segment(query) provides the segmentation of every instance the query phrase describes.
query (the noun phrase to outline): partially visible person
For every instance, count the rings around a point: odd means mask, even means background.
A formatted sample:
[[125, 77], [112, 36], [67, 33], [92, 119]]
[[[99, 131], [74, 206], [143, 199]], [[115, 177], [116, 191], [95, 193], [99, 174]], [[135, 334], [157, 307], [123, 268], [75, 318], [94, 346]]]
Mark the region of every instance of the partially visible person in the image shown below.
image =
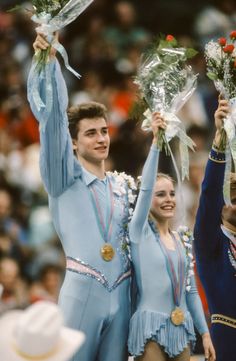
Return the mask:
[[114, 8], [114, 24], [107, 28], [104, 34], [105, 39], [116, 47], [118, 56], [123, 56], [127, 53], [129, 48], [135, 45], [139, 47], [140, 50], [146, 46], [150, 40], [151, 35], [148, 31], [138, 24], [137, 14], [135, 6], [131, 1], [125, 0], [120, 0], [115, 3]]
[[6, 188], [2, 187], [2, 189], [0, 186], [0, 226], [3, 230], [7, 231], [12, 238], [17, 240], [22, 247], [23, 250], [23, 246], [27, 246], [27, 233], [24, 228], [20, 225], [20, 223], [15, 220], [12, 216], [13, 200], [10, 191]]
[[57, 265], [53, 264], [46, 264], [41, 268], [38, 279], [31, 285], [29, 292], [30, 303], [36, 302], [40, 300], [45, 300], [50, 301], [56, 303], [58, 302], [58, 297], [60, 288], [62, 284], [62, 277], [63, 273], [61, 267]]
[[2, 296], [0, 300], [0, 315], [7, 311], [13, 309], [23, 309], [27, 307], [29, 303], [28, 300], [28, 289], [25, 280], [21, 277], [19, 264], [16, 260], [10, 257], [6, 256], [0, 259], [0, 284], [2, 284], [3, 288]]
[[159, 151], [156, 146], [159, 129], [165, 129], [166, 123], [159, 113], [154, 113], [152, 125], [154, 137], [151, 149], [143, 170], [139, 195], [132, 219], [129, 225], [129, 231], [131, 243], [131, 255], [134, 267], [137, 284], [137, 307], [131, 319], [128, 344], [130, 354], [134, 356], [135, 361], [168, 361], [166, 360], [190, 361], [190, 346], [195, 340], [194, 324], [201, 335], [206, 359], [210, 361], [215, 361], [215, 352], [213, 347], [195, 282], [191, 249], [191, 234], [186, 226], [173, 232], [170, 223], [174, 216], [176, 204], [175, 191], [173, 181], [168, 175], [160, 173], [156, 177], [159, 155]]
[[235, 0], [214, 0], [210, 2], [206, 2], [206, 4], [200, 12], [198, 13], [194, 22], [194, 32], [202, 46], [203, 47], [210, 40], [219, 38], [223, 36], [229, 36], [229, 34], [236, 26], [236, 5]]
[[[103, 104], [93, 102], [85, 103], [67, 109], [68, 104], [67, 89], [58, 63], [52, 53], [52, 57], [46, 66], [46, 74], [43, 70], [40, 75], [34, 71], [35, 62], [29, 75], [28, 88], [28, 97], [33, 111], [40, 124], [41, 156], [40, 160], [41, 172], [45, 187], [49, 196], [49, 204], [55, 229], [62, 243], [66, 258], [66, 271], [59, 297], [59, 304], [63, 312], [67, 326], [82, 331], [86, 334], [86, 341], [71, 361], [126, 361], [128, 357], [127, 342], [130, 313], [130, 285], [131, 269], [127, 243], [127, 224], [129, 219], [130, 204], [133, 199], [132, 189], [134, 182], [132, 178], [122, 174], [105, 172], [105, 160], [108, 156], [110, 143], [107, 121], [107, 111]], [[43, 101], [45, 101], [45, 89], [48, 82], [52, 84], [53, 106], [39, 109], [34, 97], [35, 91], [33, 84], [38, 84], [38, 91]], [[49, 45], [45, 38], [39, 34], [33, 45], [35, 50], [46, 49]], [[49, 112], [46, 120], [44, 111]]]
[[212, 148], [210, 153], [205, 172], [201, 193], [194, 231], [195, 242], [194, 243], [198, 273], [205, 291], [211, 316], [211, 332], [214, 345], [216, 349], [217, 361], [233, 360], [235, 353], [236, 327], [236, 236], [236, 188], [235, 173], [231, 180], [231, 201], [232, 205], [226, 206], [223, 199], [223, 190], [225, 167], [225, 151], [220, 151], [221, 137], [221, 131], [224, 118], [229, 114], [230, 110], [228, 102], [220, 97], [218, 107], [215, 113], [215, 124], [216, 130]]
[[68, 361], [71, 356], [77, 351], [84, 341], [84, 333], [64, 327], [64, 321], [59, 307], [51, 302], [42, 301], [30, 306], [25, 310], [21, 311], [14, 310], [8, 312], [0, 318], [0, 357], [1, 361], [22, 361], [26, 360], [51, 361]]

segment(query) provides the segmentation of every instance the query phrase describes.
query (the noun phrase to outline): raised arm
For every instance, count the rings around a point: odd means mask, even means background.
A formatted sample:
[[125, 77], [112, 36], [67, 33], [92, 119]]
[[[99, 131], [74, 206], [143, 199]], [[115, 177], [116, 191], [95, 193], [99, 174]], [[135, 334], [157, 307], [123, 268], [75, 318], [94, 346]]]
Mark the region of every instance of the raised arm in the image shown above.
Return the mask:
[[212, 256], [212, 252], [216, 252], [221, 246], [221, 240], [222, 240], [220, 227], [221, 221], [221, 213], [224, 202], [223, 201], [223, 187], [225, 164], [225, 155], [221, 145], [221, 131], [223, 120], [227, 115], [229, 111], [228, 104], [226, 100], [219, 99], [219, 104], [215, 114], [215, 119], [216, 131], [212, 149], [210, 153], [209, 159], [207, 164], [200, 197], [199, 207], [197, 212], [196, 221], [194, 229], [194, 245], [197, 258]]
[[159, 151], [156, 145], [157, 143], [157, 138], [159, 129], [165, 129], [166, 125], [164, 120], [159, 113], [154, 113], [152, 121], [153, 143], [150, 149], [147, 159], [143, 168], [139, 193], [137, 201], [132, 219], [129, 225], [129, 230], [131, 237], [131, 241], [139, 242], [141, 233], [148, 216], [151, 204], [152, 195], [157, 173], [159, 155]]
[[[68, 129], [68, 120], [66, 111], [68, 104], [68, 97], [66, 85], [61, 72], [60, 66], [52, 52], [50, 62], [39, 72], [36, 66], [34, 59], [32, 65], [28, 79], [28, 99], [33, 112], [40, 125], [40, 141], [41, 145], [40, 160], [40, 168], [43, 181], [48, 193], [53, 197], [58, 196], [63, 192], [73, 183], [76, 177], [80, 175], [81, 170], [73, 155], [73, 150], [71, 138]], [[35, 50], [46, 49], [49, 45], [42, 35], [38, 35], [34, 44]], [[40, 100], [43, 104], [40, 107]]]

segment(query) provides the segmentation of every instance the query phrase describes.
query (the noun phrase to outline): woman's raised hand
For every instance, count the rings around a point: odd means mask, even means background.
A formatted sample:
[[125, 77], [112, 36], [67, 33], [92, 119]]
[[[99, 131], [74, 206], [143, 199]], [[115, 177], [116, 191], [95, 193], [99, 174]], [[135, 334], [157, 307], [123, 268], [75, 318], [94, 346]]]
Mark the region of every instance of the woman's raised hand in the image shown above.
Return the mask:
[[153, 143], [155, 143], [157, 142], [158, 134], [160, 130], [165, 130], [167, 125], [165, 120], [161, 115], [159, 112], [154, 112], [152, 115], [152, 119], [151, 126], [153, 134]]

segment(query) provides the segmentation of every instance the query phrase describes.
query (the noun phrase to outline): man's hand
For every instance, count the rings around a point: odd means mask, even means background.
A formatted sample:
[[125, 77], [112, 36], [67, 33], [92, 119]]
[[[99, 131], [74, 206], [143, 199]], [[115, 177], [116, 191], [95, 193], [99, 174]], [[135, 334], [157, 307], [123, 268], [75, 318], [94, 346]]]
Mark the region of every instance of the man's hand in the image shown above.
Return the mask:
[[214, 140], [214, 144], [218, 147], [219, 147], [221, 138], [221, 132], [224, 124], [224, 120], [230, 112], [230, 108], [227, 100], [223, 99], [221, 95], [219, 95], [218, 102], [218, 107], [216, 111], [214, 116], [215, 118], [215, 123], [216, 131]]
[[162, 116], [161, 116], [159, 112], [154, 112], [152, 115], [152, 121], [151, 126], [153, 134], [153, 143], [157, 143], [158, 134], [160, 130], [160, 129], [165, 130], [166, 128], [166, 122]]
[[[54, 57], [56, 53], [56, 51], [53, 47], [53, 42], [50, 44], [46, 39], [45, 35], [41, 33], [38, 33], [36, 38], [33, 44], [33, 46], [35, 53], [36, 53], [41, 50], [46, 50], [51, 46], [52, 46], [50, 52], [50, 57]], [[53, 41], [57, 40], [58, 40], [58, 32], [57, 32], [54, 37]]]

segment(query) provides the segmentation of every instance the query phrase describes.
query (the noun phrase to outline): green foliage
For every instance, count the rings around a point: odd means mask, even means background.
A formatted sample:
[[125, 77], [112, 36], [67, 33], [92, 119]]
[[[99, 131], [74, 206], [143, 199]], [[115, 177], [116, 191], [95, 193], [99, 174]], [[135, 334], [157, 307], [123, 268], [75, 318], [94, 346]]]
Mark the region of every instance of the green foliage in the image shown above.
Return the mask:
[[196, 49], [191, 48], [187, 48], [185, 52], [186, 58], [189, 59], [193, 58], [194, 57], [198, 54], [198, 51], [194, 50]]
[[134, 103], [129, 113], [129, 118], [133, 119], [136, 121], [142, 121], [144, 118], [144, 114], [143, 114], [148, 107], [148, 105], [145, 99], [146, 98], [142, 98], [138, 97], [137, 101]]

